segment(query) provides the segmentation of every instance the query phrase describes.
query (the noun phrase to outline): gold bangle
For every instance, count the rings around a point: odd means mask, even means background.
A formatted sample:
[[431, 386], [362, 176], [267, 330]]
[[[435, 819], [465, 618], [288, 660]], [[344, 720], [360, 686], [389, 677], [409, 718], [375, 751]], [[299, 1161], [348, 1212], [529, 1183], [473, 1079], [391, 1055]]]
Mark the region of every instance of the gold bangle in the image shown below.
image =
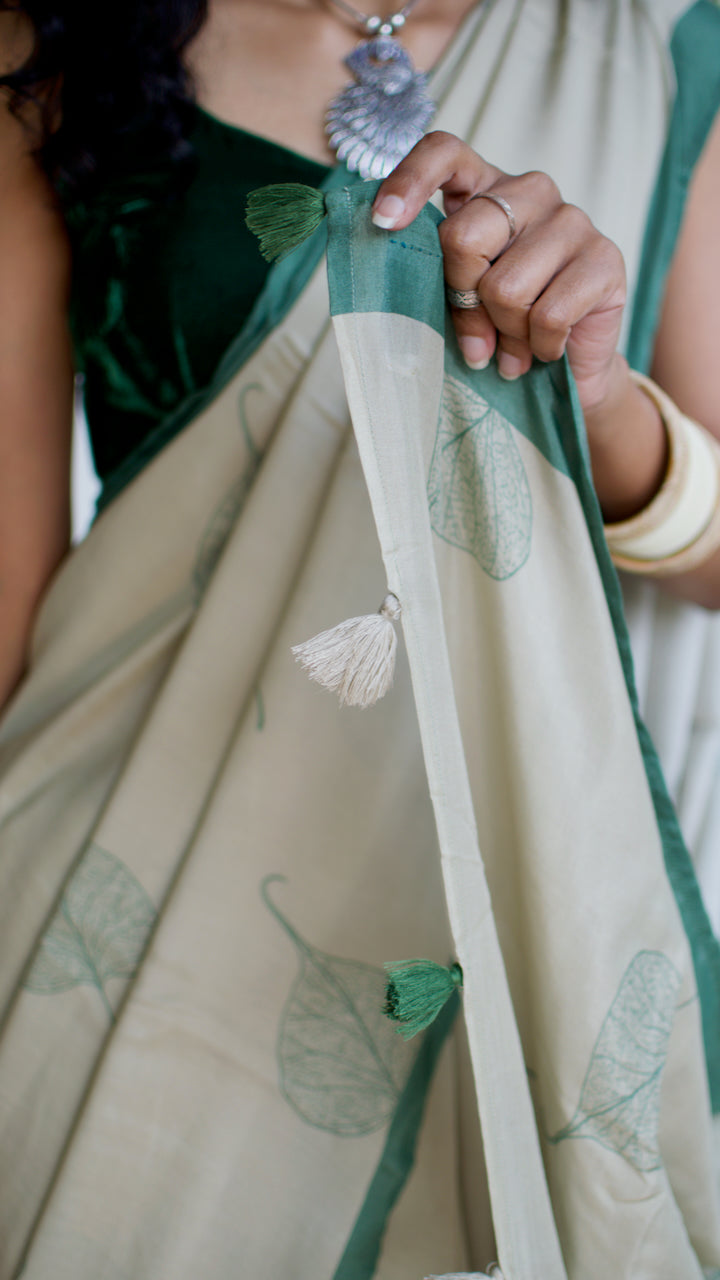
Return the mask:
[[687, 572], [707, 560], [720, 545], [720, 446], [711, 433], [682, 413], [668, 396], [650, 379], [631, 370], [633, 381], [652, 401], [658, 410], [668, 436], [669, 458], [666, 476], [658, 493], [644, 509], [631, 519], [605, 526], [605, 534], [614, 564], [627, 572], [658, 577]]

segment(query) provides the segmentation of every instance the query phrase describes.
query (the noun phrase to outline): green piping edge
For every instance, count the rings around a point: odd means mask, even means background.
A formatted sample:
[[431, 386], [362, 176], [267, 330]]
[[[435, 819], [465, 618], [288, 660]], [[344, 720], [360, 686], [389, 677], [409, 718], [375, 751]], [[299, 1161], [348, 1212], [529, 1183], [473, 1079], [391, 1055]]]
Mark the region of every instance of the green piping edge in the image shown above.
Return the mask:
[[[209, 384], [186, 398], [172, 413], [153, 429], [123, 463], [106, 479], [96, 505], [98, 515], [124, 489], [171, 440], [212, 402], [256, 351], [267, 336], [286, 316], [303, 291], [323, 256], [326, 247], [327, 229], [324, 221], [314, 234], [303, 244], [272, 267], [266, 278], [265, 284], [244, 326], [225, 352]], [[359, 175], [349, 173], [344, 166], [338, 166], [327, 175], [319, 188], [326, 193], [360, 182]]]
[[[670, 45], [678, 84], [667, 139], [646, 229], [627, 352], [630, 366], [646, 372], [650, 365], [666, 279], [679, 234], [692, 173], [720, 107], [720, 8], [711, 0], [697, 0], [677, 22]], [[620, 587], [608, 555], [596, 502], [580, 491], [609, 605], [663, 844], [665, 864], [691, 948], [702, 1013], [703, 1031], [713, 1112], [720, 1113], [720, 945], [713, 934], [654, 747], [639, 714], [630, 644], [625, 622]]]
[[[713, 1112], [720, 1113], [720, 943], [714, 935], [699, 889], [691, 859], [683, 839], [653, 743], [640, 715], [629, 636], [626, 624], [621, 589], [605, 540], [602, 515], [592, 482], [584, 437], [579, 436], [570, 420], [564, 416], [555, 420], [583, 509], [609, 609], [631, 706], [646, 775], [652, 798], [662, 845], [666, 871], [690, 946], [700, 1002], [704, 1043]], [[567, 362], [551, 366], [558, 398], [571, 401], [574, 421], [581, 421], [581, 411], [574, 382]]]
[[720, 105], [720, 7], [711, 0], [697, 0], [676, 24], [671, 43], [671, 50], [676, 72], [677, 90], [671, 117], [667, 141], [652, 201], [644, 239], [627, 349], [629, 364], [636, 369], [646, 372], [650, 366], [665, 284], [681, 225], [690, 180]]
[[414, 1163], [417, 1141], [430, 1086], [438, 1058], [459, 1010], [459, 995], [456, 991], [435, 1021], [426, 1032], [391, 1122], [382, 1154], [339, 1263], [333, 1275], [333, 1280], [370, 1280], [375, 1274], [384, 1235], [390, 1216], [406, 1184]]

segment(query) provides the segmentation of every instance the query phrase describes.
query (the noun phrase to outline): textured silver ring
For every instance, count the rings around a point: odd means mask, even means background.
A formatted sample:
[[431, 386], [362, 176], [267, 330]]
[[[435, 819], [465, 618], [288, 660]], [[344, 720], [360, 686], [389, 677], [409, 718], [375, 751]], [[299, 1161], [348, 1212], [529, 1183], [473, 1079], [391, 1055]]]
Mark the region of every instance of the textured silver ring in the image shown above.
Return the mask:
[[446, 284], [446, 295], [450, 304], [455, 307], [461, 309], [478, 309], [481, 305], [479, 295], [476, 290], [456, 290]]
[[509, 226], [509, 233], [508, 242], [513, 239], [516, 233], [516, 220], [512, 209], [509, 203], [501, 196], [495, 193], [489, 191], [487, 192], [478, 193], [472, 197], [473, 200], [482, 199], [490, 200], [498, 206], [505, 214], [507, 218]]

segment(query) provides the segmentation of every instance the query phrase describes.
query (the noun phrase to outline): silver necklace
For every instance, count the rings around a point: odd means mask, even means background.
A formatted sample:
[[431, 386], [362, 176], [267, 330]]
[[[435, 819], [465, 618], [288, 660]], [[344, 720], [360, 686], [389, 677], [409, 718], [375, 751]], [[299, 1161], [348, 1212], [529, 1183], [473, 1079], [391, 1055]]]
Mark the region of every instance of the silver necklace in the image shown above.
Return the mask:
[[435, 112], [435, 106], [427, 92], [427, 75], [416, 70], [407, 52], [396, 39], [419, 0], [408, 0], [405, 6], [386, 18], [361, 12], [344, 0], [331, 0], [332, 4], [360, 26], [366, 36], [344, 61], [356, 78], [330, 103], [326, 116], [326, 131], [331, 147], [350, 170], [366, 179], [386, 177], [422, 137]]

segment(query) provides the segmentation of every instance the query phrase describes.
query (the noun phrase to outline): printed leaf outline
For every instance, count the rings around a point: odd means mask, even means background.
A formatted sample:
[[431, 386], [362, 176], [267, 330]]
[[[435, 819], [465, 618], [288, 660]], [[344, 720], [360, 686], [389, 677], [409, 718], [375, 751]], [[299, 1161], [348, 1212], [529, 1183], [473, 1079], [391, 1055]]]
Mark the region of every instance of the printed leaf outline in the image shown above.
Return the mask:
[[595, 1043], [583, 1084], [577, 1109], [570, 1122], [548, 1139], [553, 1143], [572, 1138], [590, 1138], [622, 1156], [639, 1171], [650, 1172], [661, 1167], [658, 1133], [661, 1083], [676, 1006], [676, 998], [682, 977], [670, 960], [661, 952], [644, 950], [637, 953], [623, 975], [618, 990]]
[[440, 415], [428, 481], [428, 499], [432, 529], [445, 541], [471, 554], [489, 576], [503, 581], [515, 574], [528, 559], [531, 547], [533, 514], [530, 487], [511, 424], [481, 396], [456, 377], [445, 375]]
[[98, 990], [110, 1018], [114, 1021], [114, 1011], [107, 994], [107, 986], [111, 979], [129, 980], [135, 975], [157, 917], [154, 905], [140, 882], [120, 859], [93, 843], [88, 849], [73, 873], [44, 935], [23, 985], [30, 992], [40, 995], [58, 994], [80, 985], [92, 985]]
[[248, 460], [241, 474], [232, 484], [213, 513], [202, 535], [192, 575], [193, 588], [196, 599], [200, 599], [210, 580], [234, 525], [244, 506], [257, 474], [261, 460], [261, 454], [254, 442], [247, 418], [247, 397], [251, 392], [264, 390], [260, 383], [250, 383], [240, 391], [238, 401], [238, 412], [241, 429], [248, 453]]
[[393, 1114], [415, 1057], [382, 1012], [386, 975], [380, 967], [332, 956], [307, 944], [268, 895], [270, 884], [285, 882], [285, 877], [271, 874], [261, 884], [262, 899], [297, 949], [300, 968], [281, 1015], [277, 1046], [281, 1090], [286, 1100], [303, 1120], [314, 1127], [347, 1137], [363, 1136], [382, 1128]]

